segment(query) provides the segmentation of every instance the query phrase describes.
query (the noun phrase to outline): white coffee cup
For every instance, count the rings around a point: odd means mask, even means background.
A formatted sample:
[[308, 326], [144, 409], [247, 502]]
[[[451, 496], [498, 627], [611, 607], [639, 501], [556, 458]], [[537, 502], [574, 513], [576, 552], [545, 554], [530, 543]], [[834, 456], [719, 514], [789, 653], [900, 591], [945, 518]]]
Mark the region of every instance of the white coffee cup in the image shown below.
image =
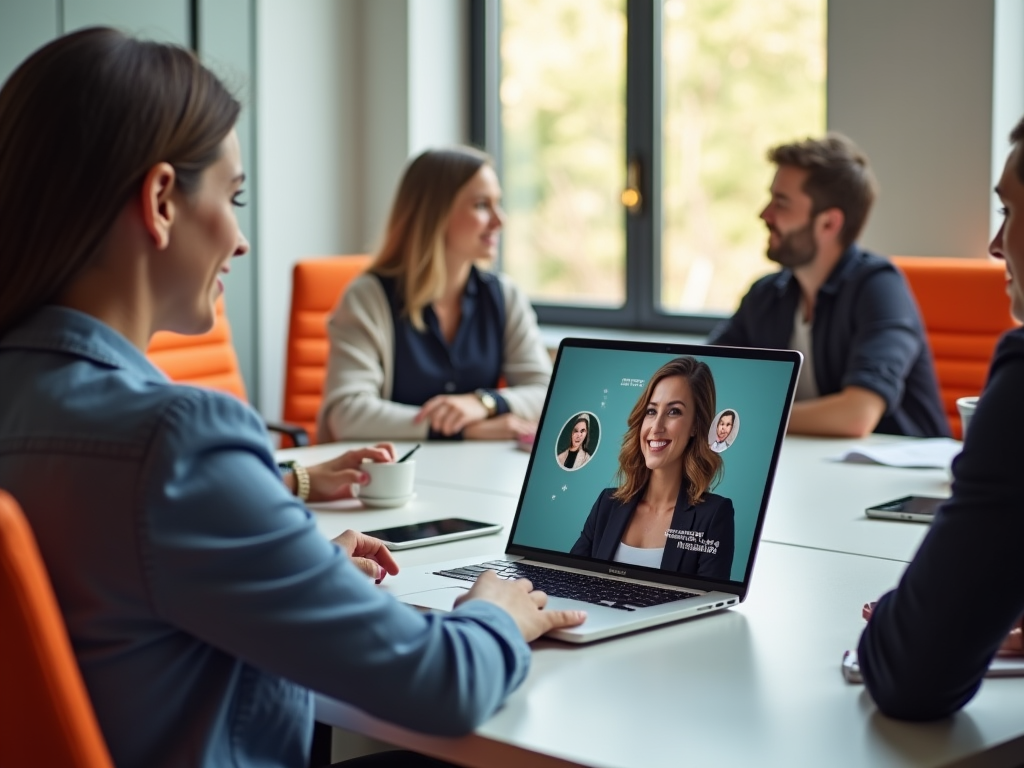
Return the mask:
[[961, 418], [962, 430], [962, 440], [966, 435], [970, 421], [975, 411], [978, 400], [977, 396], [961, 397], [956, 400], [956, 405]]
[[407, 497], [413, 493], [415, 470], [415, 462], [412, 458], [402, 462], [378, 463], [366, 461], [361, 464], [359, 468], [370, 476], [370, 482], [360, 486], [359, 497], [373, 499], [395, 499]]

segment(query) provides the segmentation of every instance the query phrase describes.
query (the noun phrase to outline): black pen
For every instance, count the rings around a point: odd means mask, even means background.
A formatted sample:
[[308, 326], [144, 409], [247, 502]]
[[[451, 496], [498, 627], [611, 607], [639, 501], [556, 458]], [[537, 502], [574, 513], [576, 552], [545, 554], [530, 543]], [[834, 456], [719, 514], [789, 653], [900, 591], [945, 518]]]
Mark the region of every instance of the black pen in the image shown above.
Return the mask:
[[421, 444], [418, 444], [415, 446], [399, 459], [398, 459], [396, 463], [400, 463], [406, 460], [421, 447]]

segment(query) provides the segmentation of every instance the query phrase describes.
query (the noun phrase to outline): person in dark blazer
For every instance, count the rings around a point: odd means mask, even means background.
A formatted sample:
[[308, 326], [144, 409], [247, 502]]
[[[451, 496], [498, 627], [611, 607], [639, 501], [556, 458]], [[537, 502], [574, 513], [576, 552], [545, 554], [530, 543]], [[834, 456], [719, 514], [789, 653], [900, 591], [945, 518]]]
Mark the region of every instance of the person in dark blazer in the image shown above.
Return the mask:
[[734, 549], [734, 508], [731, 500], [708, 491], [720, 480], [722, 460], [708, 445], [706, 438], [714, 417], [716, 397], [714, 380], [708, 365], [686, 355], [666, 363], [651, 378], [629, 416], [619, 456], [619, 486], [601, 491], [570, 553], [708, 578], [730, 579]]
[[[858, 648], [859, 665], [867, 688], [882, 714], [914, 722], [947, 718], [968, 703], [980, 689], [985, 672], [995, 654], [1024, 654], [1021, 629], [1024, 612], [1024, 582], [1021, 578], [1021, 542], [1024, 538], [1024, 475], [1020, 471], [1022, 452], [1017, 437], [1024, 428], [1024, 327], [1006, 332], [996, 348], [987, 379], [960, 453], [952, 464], [952, 495], [940, 506], [925, 537], [895, 589], [883, 595], [872, 609]], [[1012, 148], [996, 188], [1002, 207], [1002, 222], [989, 247], [989, 254], [1005, 263], [1012, 316], [1024, 322], [1024, 117], [1009, 135]]]

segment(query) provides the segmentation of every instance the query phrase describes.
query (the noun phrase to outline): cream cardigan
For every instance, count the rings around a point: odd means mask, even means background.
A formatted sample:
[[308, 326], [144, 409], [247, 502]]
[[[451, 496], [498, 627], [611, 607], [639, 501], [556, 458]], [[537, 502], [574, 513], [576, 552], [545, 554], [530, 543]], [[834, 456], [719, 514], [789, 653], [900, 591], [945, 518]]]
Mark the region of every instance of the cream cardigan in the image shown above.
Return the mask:
[[[391, 310], [380, 281], [371, 274], [364, 274], [352, 282], [328, 320], [329, 353], [323, 399], [317, 421], [319, 442], [372, 439], [423, 439], [428, 436], [429, 422], [414, 423], [413, 418], [420, 407], [390, 401], [393, 385], [394, 329]], [[499, 390], [514, 414], [533, 421], [539, 418], [551, 373], [551, 361], [540, 336], [535, 314], [526, 295], [504, 276], [499, 274], [506, 310], [502, 372], [507, 387]]]

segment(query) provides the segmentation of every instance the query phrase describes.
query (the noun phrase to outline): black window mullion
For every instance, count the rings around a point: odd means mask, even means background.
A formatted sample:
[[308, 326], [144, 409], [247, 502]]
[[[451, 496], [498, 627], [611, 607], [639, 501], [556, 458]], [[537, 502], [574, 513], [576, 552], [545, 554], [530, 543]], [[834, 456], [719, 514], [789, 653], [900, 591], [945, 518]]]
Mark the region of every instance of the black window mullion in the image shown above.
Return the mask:
[[660, 0], [627, 0], [626, 91], [626, 162], [639, 162], [640, 172], [639, 178], [642, 203], [639, 213], [624, 213], [626, 220], [626, 317], [632, 327], [647, 327], [655, 311], [654, 294], [660, 251], [660, 232], [657, 224], [660, 220], [660, 174], [658, 158], [660, 109]]
[[472, 145], [490, 152], [497, 165], [501, 160], [499, 123], [501, 118], [498, 97], [500, 78], [500, 34], [501, 0], [475, 0], [468, 4], [469, 61], [468, 86], [470, 104], [469, 125], [469, 138]]

